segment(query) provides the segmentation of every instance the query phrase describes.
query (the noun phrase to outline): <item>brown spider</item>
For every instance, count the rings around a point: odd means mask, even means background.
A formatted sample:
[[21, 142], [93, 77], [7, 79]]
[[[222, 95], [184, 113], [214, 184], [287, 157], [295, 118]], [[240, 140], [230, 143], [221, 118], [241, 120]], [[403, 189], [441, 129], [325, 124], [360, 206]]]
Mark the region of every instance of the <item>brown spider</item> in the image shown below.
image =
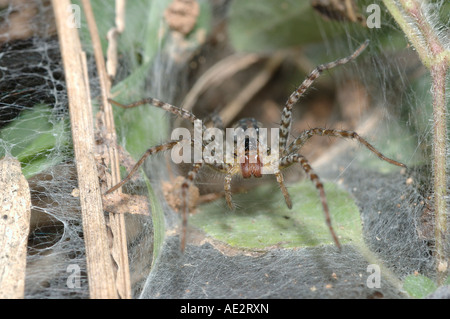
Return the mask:
[[[366, 147], [381, 159], [397, 166], [407, 167], [401, 163], [386, 157], [355, 132], [344, 130], [317, 128], [305, 130], [289, 144], [287, 143], [291, 128], [292, 114], [292, 107], [320, 75], [324, 71], [345, 64], [354, 59], [368, 46], [367, 39], [354, 53], [347, 57], [328, 63], [317, 66], [306, 78], [303, 82], [290, 96], [286, 103], [282, 112], [278, 136], [278, 151], [275, 156], [273, 150], [260, 143], [259, 136], [260, 125], [254, 118], [248, 118], [238, 121], [234, 128], [254, 129], [257, 135], [252, 138], [246, 135], [243, 141], [245, 146], [242, 153], [232, 152], [233, 161], [208, 161], [206, 157], [200, 162], [195, 163], [182, 184], [181, 195], [183, 201], [181, 247], [182, 252], [185, 247], [188, 215], [187, 192], [189, 188], [193, 183], [198, 172], [205, 164], [220, 172], [225, 173], [225, 182], [224, 187], [226, 200], [230, 209], [234, 209], [231, 193], [231, 183], [233, 175], [239, 175], [244, 178], [261, 177], [264, 168], [271, 167], [283, 194], [288, 207], [292, 209], [292, 202], [285, 186], [281, 170], [298, 162], [318, 191], [329, 231], [337, 247], [341, 248], [338, 238], [332, 226], [323, 184], [304, 156], [298, 153], [302, 146], [314, 135], [338, 137], [354, 139]], [[131, 170], [127, 177], [107, 191], [106, 194], [113, 192], [129, 181], [148, 156], [163, 151], [171, 150], [180, 143], [188, 143], [189, 147], [199, 142], [194, 139], [180, 139], [149, 148]], [[124, 105], [112, 100], [110, 102], [123, 108], [132, 108], [146, 103], [163, 109], [195, 124], [199, 119], [189, 111], [152, 98], [147, 98], [130, 104]], [[212, 120], [214, 127], [223, 131], [221, 120], [215, 116]], [[212, 138], [201, 142], [200, 146], [203, 151]], [[201, 124], [200, 129], [203, 137], [206, 130], [205, 126]], [[234, 147], [238, 144], [234, 137]]]

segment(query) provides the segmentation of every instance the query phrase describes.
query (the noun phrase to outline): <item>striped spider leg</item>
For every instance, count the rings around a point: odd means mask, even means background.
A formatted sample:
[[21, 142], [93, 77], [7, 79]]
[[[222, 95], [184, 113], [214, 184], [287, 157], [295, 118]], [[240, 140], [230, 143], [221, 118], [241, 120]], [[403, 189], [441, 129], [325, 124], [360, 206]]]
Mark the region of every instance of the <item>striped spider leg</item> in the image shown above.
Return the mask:
[[279, 138], [279, 149], [282, 156], [286, 154], [286, 147], [290, 132], [292, 120], [292, 109], [293, 107], [307, 90], [321, 74], [325, 71], [347, 63], [355, 59], [359, 56], [364, 49], [368, 46], [369, 42], [367, 39], [354, 53], [347, 57], [339, 59], [329, 63], [319, 65], [311, 72], [303, 82], [290, 96], [286, 102], [282, 113], [280, 125]]
[[[367, 39], [360, 47], [349, 56], [335, 61], [317, 66], [307, 77], [303, 82], [289, 97], [282, 112], [279, 134], [279, 150], [281, 157], [279, 164], [279, 170], [286, 168], [296, 163], [300, 164], [302, 168], [309, 178], [314, 184], [319, 193], [327, 225], [330, 233], [337, 247], [341, 247], [337, 236], [332, 226], [329, 210], [325, 194], [324, 187], [318, 175], [314, 172], [307, 159], [302, 155], [298, 154], [302, 146], [314, 135], [346, 138], [355, 139], [375, 154], [381, 159], [397, 166], [407, 167], [401, 163], [386, 157], [377, 150], [369, 143], [355, 132], [351, 131], [319, 128], [315, 128], [303, 131], [288, 147], [287, 144], [291, 128], [292, 116], [292, 108], [323, 71], [345, 64], [355, 59], [369, 45]], [[292, 204], [289, 194], [283, 184], [282, 176], [277, 175], [277, 179], [280, 186], [288, 207], [291, 208]]]
[[385, 156], [377, 150], [369, 143], [355, 132], [351, 131], [319, 128], [314, 128], [301, 132], [300, 134], [289, 146], [287, 149], [287, 154], [281, 161], [282, 169], [298, 162], [319, 191], [327, 225], [332, 236], [337, 246], [340, 248], [340, 244], [331, 224], [328, 206], [327, 204], [323, 185], [319, 179], [318, 175], [314, 173], [311, 167], [305, 157], [297, 153], [306, 142], [310, 138], [315, 135], [322, 136], [327, 136], [354, 139], [366, 147], [381, 159], [391, 164], [401, 167], [407, 167], [402, 163], [398, 162]]
[[[195, 163], [185, 179], [181, 185], [182, 211], [181, 251], [184, 251], [186, 240], [188, 213], [188, 191], [193, 183], [198, 172], [203, 165], [203, 162], [199, 163]], [[176, 115], [193, 123], [199, 119], [196, 116], [190, 112], [186, 110], [153, 98], [147, 98], [136, 102], [124, 105], [109, 98], [109, 102], [115, 105], [126, 109], [148, 104], [162, 109]], [[138, 170], [149, 156], [161, 152], [170, 150], [182, 142], [188, 142], [192, 145], [196, 141], [192, 140], [181, 139], [176, 141], [172, 141], [159, 145], [150, 148], [145, 152], [134, 166], [126, 177], [107, 191], [106, 191], [105, 195], [113, 192], [121, 187], [131, 179], [132, 177]], [[201, 129], [203, 134], [205, 127], [203, 124]]]

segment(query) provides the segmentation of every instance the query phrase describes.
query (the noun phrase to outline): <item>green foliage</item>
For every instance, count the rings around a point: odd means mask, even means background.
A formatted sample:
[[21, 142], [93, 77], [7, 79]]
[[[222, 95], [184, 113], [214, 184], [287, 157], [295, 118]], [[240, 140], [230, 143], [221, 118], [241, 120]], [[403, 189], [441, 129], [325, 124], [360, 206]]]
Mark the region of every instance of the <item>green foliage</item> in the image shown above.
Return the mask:
[[[244, 194], [234, 195], [234, 200], [240, 208], [233, 212], [227, 212], [225, 201], [220, 201], [201, 206], [200, 212], [191, 217], [189, 222], [204, 231], [210, 236], [226, 243], [230, 246], [249, 249], [262, 249], [272, 246], [287, 248], [304, 247], [323, 245], [335, 245], [325, 222], [323, 209], [316, 188], [308, 180], [288, 187], [293, 200], [293, 206], [291, 210], [287, 208], [282, 193], [276, 185], [270, 183], [251, 190]], [[333, 226], [339, 237], [342, 244], [353, 242], [361, 243], [361, 225], [358, 208], [348, 193], [340, 189], [334, 184], [325, 184]]]
[[421, 275], [409, 275], [404, 279], [403, 288], [411, 297], [416, 298], [423, 298], [437, 289], [437, 284], [429, 278], [425, 276]]
[[[413, 298], [423, 298], [434, 292], [439, 286], [431, 279], [423, 275], [417, 274], [413, 274], [406, 277], [403, 282], [403, 289]], [[443, 284], [444, 285], [450, 285], [450, 275]]]
[[321, 23], [320, 29], [317, 24], [318, 16], [313, 10], [309, 1], [293, 1], [251, 0], [249, 1], [233, 1], [231, 5], [229, 19], [229, 32], [232, 45], [238, 51], [265, 52], [322, 41], [322, 32], [333, 30], [335, 37], [344, 30], [338, 27], [335, 23], [327, 21]]
[[65, 120], [53, 120], [51, 109], [45, 105], [37, 105], [30, 109], [23, 111], [20, 116], [3, 128], [0, 132], [0, 143], [5, 146], [0, 149], [0, 158], [6, 155], [6, 151], [21, 162], [24, 176], [27, 178], [31, 177], [47, 168], [60, 163], [64, 158], [64, 153], [69, 151], [70, 143], [70, 134], [68, 130], [68, 122]]

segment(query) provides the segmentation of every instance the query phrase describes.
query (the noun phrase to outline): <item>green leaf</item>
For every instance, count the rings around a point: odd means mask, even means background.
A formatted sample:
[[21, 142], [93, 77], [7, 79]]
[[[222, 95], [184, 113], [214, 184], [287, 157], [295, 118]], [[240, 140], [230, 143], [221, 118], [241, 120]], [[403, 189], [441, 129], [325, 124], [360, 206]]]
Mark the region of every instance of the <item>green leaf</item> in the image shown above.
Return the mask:
[[404, 279], [403, 288], [411, 297], [416, 298], [423, 298], [425, 297], [437, 289], [437, 285], [429, 278], [425, 276], [421, 275], [409, 275]]
[[0, 157], [4, 157], [7, 152], [19, 160], [22, 164], [25, 177], [28, 178], [40, 172], [45, 169], [61, 162], [64, 158], [63, 154], [68, 150], [70, 143], [70, 135], [68, 129], [68, 123], [64, 120], [55, 120], [49, 107], [45, 105], [37, 105], [32, 108], [24, 111], [16, 119], [6, 126], [0, 132], [0, 143], [5, 146], [0, 150]]
[[337, 36], [338, 24], [328, 21], [320, 21], [320, 28], [316, 22], [320, 19], [312, 9], [309, 1], [297, 1], [250, 0], [248, 1], [233, 1], [231, 5], [229, 19], [229, 32], [232, 45], [238, 51], [263, 52], [321, 41], [323, 39], [322, 32], [333, 30], [333, 35]]
[[[220, 201], [201, 206], [200, 212], [189, 218], [189, 223], [201, 229], [208, 235], [231, 246], [246, 249], [262, 249], [272, 246], [285, 248], [308, 247], [322, 245], [334, 245], [333, 241], [325, 222], [323, 209], [316, 188], [308, 180], [288, 187], [293, 201], [293, 207], [290, 211], [287, 207], [282, 194], [277, 185], [269, 184], [258, 187], [244, 194], [239, 194], [232, 197], [240, 208], [233, 212], [228, 211], [225, 201]], [[334, 184], [325, 184], [326, 192], [333, 226], [342, 244], [353, 242], [362, 243], [362, 231], [358, 208], [348, 193], [340, 189]]]
[[[125, 13], [125, 28], [122, 34], [118, 38], [118, 47], [119, 53], [125, 56], [130, 69], [136, 69], [140, 64], [149, 62], [156, 53], [161, 40], [159, 34], [162, 19], [161, 15], [172, 0], [134, 0], [126, 2]], [[92, 9], [95, 17], [95, 21], [99, 32], [102, 47], [102, 51], [105, 53], [108, 46], [108, 41], [106, 36], [109, 30], [114, 27], [115, 11], [115, 7], [114, 2], [97, 0], [91, 2]], [[89, 31], [85, 18], [84, 11], [81, 15], [82, 20], [80, 32], [83, 45], [87, 52], [91, 52], [92, 48]], [[76, 0], [73, 2], [83, 8], [82, 4], [80, 0]]]
[[48, 169], [61, 163], [65, 160], [65, 157], [60, 155], [53, 155], [49, 156], [43, 156], [37, 157], [33, 160], [27, 164], [23, 166], [22, 171], [23, 174], [27, 179]]

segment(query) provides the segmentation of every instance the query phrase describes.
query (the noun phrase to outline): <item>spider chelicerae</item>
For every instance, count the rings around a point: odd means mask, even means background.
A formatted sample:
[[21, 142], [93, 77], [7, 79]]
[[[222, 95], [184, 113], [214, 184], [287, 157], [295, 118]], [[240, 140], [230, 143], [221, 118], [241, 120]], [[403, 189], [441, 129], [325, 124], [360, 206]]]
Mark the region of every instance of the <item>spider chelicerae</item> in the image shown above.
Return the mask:
[[[336, 245], [340, 249], [341, 245], [333, 228], [323, 184], [305, 157], [299, 153], [303, 145], [314, 135], [354, 139], [367, 148], [381, 159], [396, 166], [405, 167], [405, 165], [392, 159], [386, 157], [355, 132], [347, 130], [319, 128], [312, 128], [301, 132], [298, 136], [288, 143], [291, 129], [292, 117], [292, 108], [323, 71], [345, 64], [355, 59], [368, 45], [367, 39], [357, 50], [347, 57], [317, 66], [291, 95], [286, 102], [282, 112], [278, 133], [278, 148], [277, 152], [263, 144], [259, 138], [260, 125], [254, 118], [247, 118], [239, 120], [234, 127], [244, 130], [252, 129], [256, 132], [256, 136], [244, 135], [242, 152], [236, 151], [237, 143], [234, 137], [232, 160], [207, 160], [207, 158], [199, 162], [195, 162], [181, 185], [182, 214], [181, 251], [185, 249], [188, 217], [188, 190], [192, 186], [199, 171], [205, 164], [225, 175], [224, 188], [226, 201], [230, 209], [234, 209], [231, 190], [231, 183], [234, 175], [239, 175], [244, 178], [261, 177], [265, 168], [270, 167], [270, 172], [275, 176], [288, 207], [292, 209], [292, 202], [283, 178], [282, 170], [288, 167], [298, 163], [314, 185], [318, 191], [328, 229]], [[142, 156], [124, 179], [108, 190], [106, 194], [112, 193], [130, 180], [148, 156], [175, 148], [180, 143], [188, 143], [190, 147], [199, 142], [202, 152], [213, 139], [207, 137], [205, 140], [199, 141], [195, 139], [183, 139], [175, 140], [149, 148]], [[131, 108], [146, 104], [152, 105], [174, 114], [195, 124], [200, 120], [190, 111], [169, 104], [153, 98], [147, 98], [130, 104], [124, 105], [110, 99], [111, 103], [124, 108]], [[212, 121], [214, 128], [224, 131], [221, 120], [217, 117], [213, 117]], [[202, 124], [200, 128], [202, 138], [206, 130], [206, 126]]]

